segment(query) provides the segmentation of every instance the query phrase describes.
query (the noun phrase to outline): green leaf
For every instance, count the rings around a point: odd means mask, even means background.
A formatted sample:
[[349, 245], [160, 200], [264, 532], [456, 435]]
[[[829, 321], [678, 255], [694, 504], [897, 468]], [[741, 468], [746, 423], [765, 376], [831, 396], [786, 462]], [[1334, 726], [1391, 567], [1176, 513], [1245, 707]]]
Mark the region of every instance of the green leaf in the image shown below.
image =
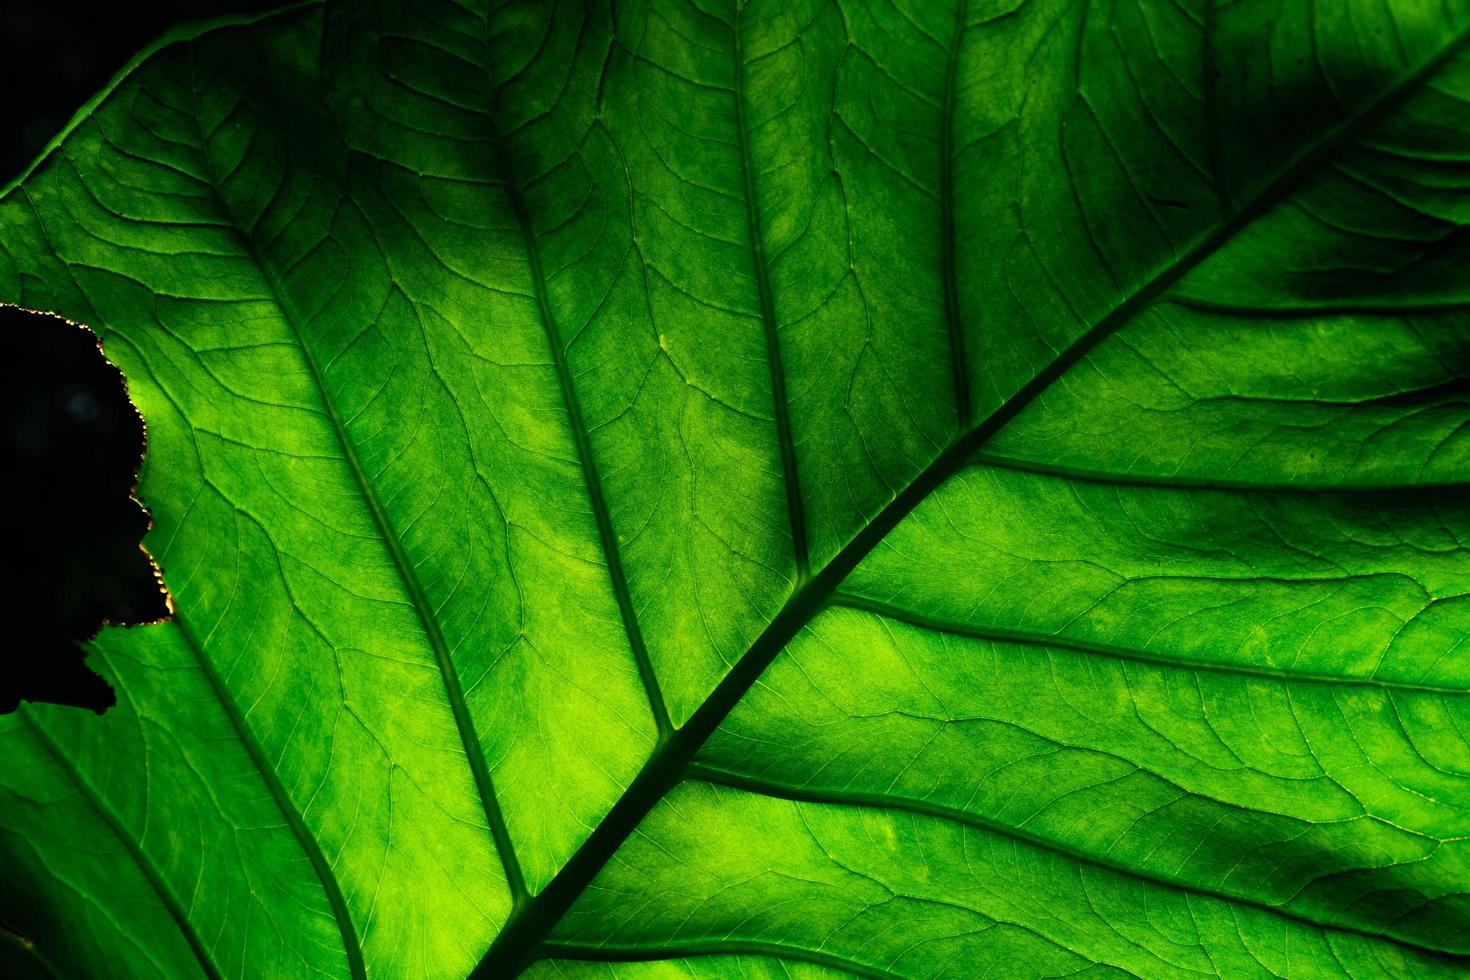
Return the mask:
[[311, 5], [171, 34], [142, 55], [0, 199], [0, 298], [97, 327], [150, 425], [141, 492], [178, 613], [170, 625], [100, 636], [95, 655], [120, 701], [102, 721], [27, 707], [0, 726], [6, 969], [55, 976], [778, 976], [953, 977], [1074, 973], [1452, 977], [1470, 964], [1470, 504], [1470, 254], [1470, 8], [1458, 0], [910, 2], [895, 0], [467, 4], [382, 2]]

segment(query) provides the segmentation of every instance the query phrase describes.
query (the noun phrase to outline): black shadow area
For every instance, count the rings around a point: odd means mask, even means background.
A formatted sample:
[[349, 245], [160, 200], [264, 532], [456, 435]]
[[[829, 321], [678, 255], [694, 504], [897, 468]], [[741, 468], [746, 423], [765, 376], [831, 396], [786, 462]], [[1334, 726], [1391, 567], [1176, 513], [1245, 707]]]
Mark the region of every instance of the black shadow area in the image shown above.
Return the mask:
[[150, 523], [147, 513], [132, 495], [145, 443], [144, 423], [128, 398], [122, 374], [104, 357], [92, 331], [54, 316], [0, 306], [0, 334], [6, 355], [0, 362], [0, 454], [8, 471], [3, 491], [7, 530], [0, 595], [0, 621], [8, 625], [10, 638], [0, 654], [0, 713], [13, 711], [21, 700], [54, 702], [102, 711], [116, 702], [111, 687], [85, 665], [81, 642], [93, 636], [104, 623], [137, 624], [161, 621], [169, 615], [168, 599], [154, 565], [139, 543]]

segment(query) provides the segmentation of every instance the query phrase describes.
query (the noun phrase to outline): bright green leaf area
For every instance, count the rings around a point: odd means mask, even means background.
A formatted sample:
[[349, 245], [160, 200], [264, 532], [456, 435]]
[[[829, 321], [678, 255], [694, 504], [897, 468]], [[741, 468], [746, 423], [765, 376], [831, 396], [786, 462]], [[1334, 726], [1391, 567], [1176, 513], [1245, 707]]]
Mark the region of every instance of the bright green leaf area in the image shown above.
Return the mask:
[[1470, 59], [1470, 3], [1454, 0], [629, 0], [618, 3], [343, 0], [174, 33], [140, 56], [0, 198], [0, 299], [92, 324], [127, 377], [152, 437], [140, 492], [157, 520], [149, 538], [179, 609], [170, 625], [103, 632], [93, 657], [120, 697], [104, 719], [39, 706], [0, 720], [0, 914], [5, 975], [72, 977], [659, 977], [1460, 976], [1470, 970]]

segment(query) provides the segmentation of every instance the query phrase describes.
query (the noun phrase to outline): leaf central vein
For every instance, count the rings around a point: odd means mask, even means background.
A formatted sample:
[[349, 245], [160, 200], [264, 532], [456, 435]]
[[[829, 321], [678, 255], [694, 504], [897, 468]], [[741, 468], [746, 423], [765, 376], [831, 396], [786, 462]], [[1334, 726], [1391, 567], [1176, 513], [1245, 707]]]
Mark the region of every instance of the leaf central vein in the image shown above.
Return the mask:
[[[546, 953], [545, 944], [563, 915], [649, 811], [685, 776], [698, 750], [791, 639], [832, 602], [842, 581], [893, 528], [946, 480], [965, 467], [985, 444], [1090, 351], [1145, 309], [1166, 297], [1172, 286], [1261, 215], [1329, 155], [1353, 139], [1400, 99], [1421, 85], [1470, 41], [1470, 31], [1466, 31], [1355, 117], [1351, 118], [1267, 185], [1218, 226], [1089, 327], [986, 418], [962, 433], [865, 525], [824, 567], [807, 578], [681, 729], [660, 746], [601, 823], [538, 896], [513, 914], [472, 975], [477, 980], [513, 975]], [[747, 166], [746, 177], [753, 187], [753, 171]], [[736, 54], [740, 53], [737, 17]]]

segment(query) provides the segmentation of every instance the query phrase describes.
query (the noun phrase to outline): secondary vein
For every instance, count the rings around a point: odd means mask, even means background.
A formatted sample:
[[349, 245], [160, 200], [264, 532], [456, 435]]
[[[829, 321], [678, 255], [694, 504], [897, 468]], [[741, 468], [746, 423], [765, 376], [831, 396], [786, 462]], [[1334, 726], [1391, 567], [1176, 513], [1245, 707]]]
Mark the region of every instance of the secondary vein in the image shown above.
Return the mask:
[[830, 605], [869, 613], [925, 630], [970, 639], [1052, 648], [1076, 653], [1091, 654], [1153, 667], [1202, 672], [1281, 682], [1379, 689], [1445, 696], [1470, 695], [1470, 690], [1378, 678], [1331, 675], [1244, 664], [1233, 664], [1163, 656], [1123, 646], [1031, 631], [978, 626], [922, 614], [889, 603], [851, 594], [839, 593], [833, 596]]
[[341, 934], [350, 973], [354, 980], [364, 980], [366, 973], [361, 947], [337, 877], [316, 839], [305, 825], [303, 816], [295, 806], [236, 702], [209, 658], [205, 655], [203, 645], [182, 613], [176, 609], [170, 622], [179, 632], [191, 649], [225, 713], [230, 720], [247, 752], [321, 882]]
[[[259, 743], [196, 637], [186, 624], [181, 611], [175, 609], [168, 621], [177, 627], [195, 653], [196, 658], [252, 759], [318, 875], [337, 923], [350, 973], [354, 980], [361, 980], [366, 976], [361, 947], [336, 877], [314, 837], [305, 826], [302, 817], [291, 802], [273, 767], [265, 757]], [[96, 314], [96, 309], [67, 264], [68, 272], [79, 294], [93, 311], [95, 323], [103, 322]], [[30, 205], [53, 252], [55, 247], [28, 193], [21, 187], [21, 193]]]
[[963, 431], [973, 423], [968, 362], [958, 296], [955, 213], [955, 151], [956, 105], [960, 54], [966, 29], [969, 0], [960, 0], [957, 8], [955, 32], [947, 55], [944, 96], [941, 113], [940, 190], [942, 272], [945, 314], [950, 342], [954, 390], [959, 429]]
[[202, 130], [199, 134], [201, 154], [209, 168], [209, 182], [246, 255], [254, 264], [295, 341], [346, 464], [408, 596], [435, 659], [493, 842], [503, 867], [513, 904], [524, 902], [529, 893], [496, 796], [483, 749], [467, 705], [450, 650], [433, 607], [404, 548], [399, 535], [358, 456], [357, 449], [328, 386], [325, 373], [267, 263], [262, 259], [247, 225], [239, 219], [227, 201], [209, 159]]
[[[347, 464], [419, 619], [441, 675], [448, 703], [457, 727], [496, 848], [503, 865], [513, 900], [520, 901], [527, 893], [523, 875], [499, 807], [482, 745], [474, 726], [452, 656], [436, 614], [392, 521], [382, 504], [358, 457], [355, 445], [334, 402], [329, 396], [323, 371], [291, 314], [287, 312], [275, 282], [270, 283], [281, 305], [284, 319], [290, 324]], [[258, 258], [264, 279], [271, 280]]]
[[[1440, 489], [1465, 489], [1470, 483], [1464, 480], [1429, 481], [1376, 484], [1255, 482], [1218, 479], [1210, 477], [1172, 476], [1093, 470], [979, 450], [972, 456], [972, 462], [996, 469], [1118, 488], [1154, 488], [1181, 491], [1232, 491], [1257, 494], [1289, 494], [1303, 496], [1340, 496], [1356, 494], [1374, 494], [1381, 495], [1415, 493]], [[1424, 393], [1432, 394], [1434, 390], [1426, 389]]]
[[75, 785], [94, 810], [127, 850], [173, 920], [205, 973], [212, 980], [223, 980], [222, 975], [200, 936], [175, 895], [150, 857], [143, 850], [139, 841], [125, 828], [117, 814], [97, 793], [72, 762], [40, 724], [23, 709], [19, 714], [24, 723]]
[[[660, 744], [672, 734], [673, 727], [635, 610], [622, 561], [620, 544], [612, 522], [590, 437], [558, 324], [551, 307], [539, 246], [526, 203], [493, 112], [490, 116], [490, 127], [497, 166], [526, 249], [538, 313], [553, 360], [588, 496], [625, 633], [647, 698]], [[487, 65], [490, 56], [487, 30]]]
[[793, 551], [799, 584], [810, 576], [810, 562], [803, 497], [801, 490], [777, 320], [761, 221], [755, 163], [746, 111], [746, 70], [741, 25], [746, 0], [737, 0], [732, 24], [734, 72], [733, 98], [750, 248], [768, 359], [775, 418]]
[[546, 949], [547, 957], [599, 963], [638, 962], [717, 956], [753, 956], [790, 962], [808, 963], [867, 980], [900, 980], [900, 975], [868, 966], [843, 957], [815, 950], [769, 942], [733, 940], [707, 940], [695, 943], [669, 944], [649, 947], [548, 943]]
[[0, 943], [5, 943], [17, 948], [34, 962], [53, 980], [63, 980], [62, 974], [42, 951], [38, 949], [34, 941], [22, 936], [6, 926], [0, 924]]
[[1125, 863], [1070, 847], [1059, 841], [965, 810], [916, 798], [854, 791], [802, 787], [764, 778], [757, 778], [702, 764], [692, 764], [687, 773], [687, 778], [760, 795], [802, 803], [859, 807], [930, 816], [971, 827], [1058, 854], [1079, 863], [1196, 895], [1247, 906], [1318, 929], [1327, 929], [1380, 939], [1386, 938], [1403, 946], [1432, 953], [1453, 956], [1457, 954], [1397, 937], [1373, 933], [1353, 925], [1320, 921], [1302, 913], [1241, 894], [1187, 882], [1171, 876], [1146, 872]]
[[1218, 0], [1206, 0], [1202, 28], [1202, 78], [1204, 121], [1207, 145], [1208, 169], [1218, 205], [1223, 213], [1227, 213], [1233, 202], [1229, 187], [1225, 177], [1221, 134], [1218, 109], [1219, 73], [1217, 66], [1217, 14]]

